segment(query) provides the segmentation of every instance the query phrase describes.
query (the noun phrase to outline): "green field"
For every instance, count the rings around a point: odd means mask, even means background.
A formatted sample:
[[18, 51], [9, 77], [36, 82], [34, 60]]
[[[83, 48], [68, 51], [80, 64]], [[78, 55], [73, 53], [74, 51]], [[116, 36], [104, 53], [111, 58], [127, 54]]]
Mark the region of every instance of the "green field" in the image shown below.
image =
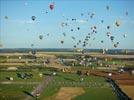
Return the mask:
[[115, 93], [113, 92], [111, 88], [95, 88], [91, 87], [89, 88], [85, 88], [86, 93], [82, 95], [78, 96], [72, 100], [118, 100]]
[[[13, 77], [14, 81], [13, 79], [13, 82], [40, 82], [43, 78], [44, 77], [39, 77], [39, 73], [40, 73], [42, 72], [34, 71], [0, 71], [0, 82], [3, 81], [10, 81], [5, 78], [8, 77]], [[25, 80], [26, 79], [22, 79], [18, 77], [17, 78], [17, 73], [24, 73], [33, 74], [33, 77], [29, 79]]]
[[0, 100], [21, 100], [25, 98], [26, 97], [26, 93], [25, 95], [24, 91], [31, 92], [34, 88], [35, 87], [37, 86], [35, 85], [29, 84], [31, 85], [23, 84], [24, 85], [18, 84], [10, 84], [4, 85], [6, 84], [0, 84]]
[[[83, 76], [84, 80], [82, 83], [80, 80], [80, 76], [79, 76], [75, 74], [63, 73], [59, 73], [56, 77], [55, 75], [53, 82], [45, 89], [43, 93], [40, 97], [40, 98], [37, 99], [42, 100], [44, 99], [47, 100], [48, 97], [51, 96], [55, 95], [58, 91], [59, 91], [60, 87], [83, 87], [86, 93], [81, 96], [80, 97], [82, 99], [79, 99], [79, 97], [79, 96], [74, 99], [74, 100], [89, 100], [91, 97], [91, 100], [97, 100], [100, 98], [97, 99], [97, 97], [101, 97], [102, 99], [100, 100], [117, 100], [117, 98], [115, 94], [113, 92], [110, 86], [106, 83], [105, 79], [101, 77], [91, 76]], [[50, 100], [49, 98], [48, 100]], [[95, 92], [96, 91], [98, 92]], [[103, 94], [105, 95], [102, 95]], [[108, 99], [109, 98], [111, 99]]]
[[[63, 87], [82, 87], [83, 90], [84, 88], [85, 93], [74, 98], [72, 99], [75, 100], [117, 100], [117, 95], [113, 92], [112, 88], [109, 83], [107, 83], [105, 78], [90, 75], [88, 76], [84, 75], [80, 76], [78, 74], [74, 73], [65, 73], [58, 71], [54, 68], [48, 68], [43, 66], [43, 62], [47, 57], [49, 54], [53, 57], [54, 56], [53, 60], [59, 61], [60, 64], [64, 66], [64, 64], [61, 64], [61, 62], [57, 59], [62, 58], [66, 60], [67, 59], [73, 59], [77, 56], [73, 57], [75, 55], [79, 56], [81, 54], [77, 53], [75, 54], [72, 52], [48, 52], [41, 56], [42, 57], [38, 56], [37, 61], [35, 61], [28, 56], [23, 55], [21, 60], [22, 60], [22, 66], [16, 64], [21, 61], [15, 60], [19, 57], [18, 55], [14, 56], [12, 55], [8, 58], [9, 62], [7, 62], [7, 60], [6, 56], [0, 56], [1, 63], [3, 63], [4, 64], [0, 64], [0, 100], [20, 100], [24, 99], [29, 96], [26, 92], [31, 93], [43, 80], [44, 82], [45, 77], [52, 74], [55, 70], [57, 74], [56, 76], [51, 76], [54, 78], [53, 79], [49, 84], [43, 91], [39, 97], [38, 100], [51, 100], [50, 96], [51, 98], [52, 96], [54, 100], [54, 97], [60, 90]], [[72, 69], [77, 70], [87, 70], [91, 71], [92, 67], [93, 68], [97, 71], [97, 67], [103, 67], [106, 65], [117, 65], [116, 69], [117, 71], [119, 66], [120, 67], [125, 64], [129, 64], [131, 63], [126, 60], [124, 63], [123, 60], [116, 60], [116, 59], [105, 61], [104, 59], [100, 59], [98, 58], [99, 63], [100, 63], [104, 64], [101, 66], [97, 64], [97, 61], [87, 61], [87, 64], [92, 63], [88, 66], [84, 66], [79, 64], [79, 61], [76, 62], [74, 67], [71, 65], [75, 62], [71, 61], [68, 61], [65, 63], [72, 67]], [[23, 74], [22, 73], [32, 74], [34, 76], [28, 79], [23, 79], [17, 76], [17, 73]], [[7, 67], [11, 67], [11, 66], [19, 68], [15, 71], [7, 70]], [[24, 61], [26, 60], [32, 61], [34, 62], [30, 62], [26, 65]], [[7, 77], [12, 77], [13, 79], [12, 81], [7, 79]], [[47, 54], [46, 58], [41, 58], [44, 57], [45, 54]], [[102, 70], [108, 70], [109, 72], [109, 69], [100, 69]], [[44, 75], [41, 77], [38, 75], [40, 74]], [[15, 64], [17, 65], [11, 65], [13, 64], [11, 63]], [[80, 80], [83, 78], [83, 81]], [[132, 63], [134, 62], [132, 61], [130, 62]], [[7, 65], [3, 65], [7, 63]], [[90, 58], [90, 55], [89, 57], [86, 58]], [[42, 62], [39, 61], [41, 60]]]
[[[104, 78], [95, 76], [80, 76], [76, 74], [67, 73], [57, 72], [57, 75], [55, 76], [53, 76], [53, 81], [45, 88], [43, 92], [38, 99], [39, 100], [47, 100], [47, 98], [54, 95], [59, 91], [60, 87], [83, 87], [85, 91], [85, 94], [82, 95], [75, 98], [73, 99], [76, 100], [87, 100], [91, 98], [93, 100], [98, 100], [97, 97], [99, 98], [99, 97], [103, 98], [100, 100], [116, 100], [116, 96], [113, 92], [110, 86], [105, 80]], [[52, 72], [48, 70], [44, 70], [44, 71], [29, 71], [26, 73], [31, 73], [33, 74], [33, 78], [24, 80], [25, 79], [21, 79], [16, 76], [16, 72], [14, 71], [5, 71], [0, 73], [0, 82], [7, 81], [5, 77], [7, 76], [11, 76], [14, 77], [14, 80], [10, 82], [25, 82], [25, 84], [0, 84], [0, 99], [3, 100], [13, 100], [18, 99], [20, 100], [25, 98], [29, 95], [23, 92], [26, 91], [30, 93], [34, 88], [34, 87], [38, 85], [39, 84], [26, 84], [29, 82], [41, 82], [43, 78], [47, 76], [47, 75], [52, 73]], [[43, 73], [43, 77], [39, 77], [38, 73]], [[80, 81], [81, 77], [84, 79], [82, 82]]]

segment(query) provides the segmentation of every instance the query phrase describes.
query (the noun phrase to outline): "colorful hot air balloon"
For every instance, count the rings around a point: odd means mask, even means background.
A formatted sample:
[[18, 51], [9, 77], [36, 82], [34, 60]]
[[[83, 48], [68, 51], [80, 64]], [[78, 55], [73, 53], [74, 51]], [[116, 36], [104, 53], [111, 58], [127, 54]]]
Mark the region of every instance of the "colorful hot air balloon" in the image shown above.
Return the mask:
[[54, 3], [51, 3], [49, 6], [49, 7], [52, 11], [54, 8]]
[[121, 22], [120, 21], [116, 21], [115, 24], [118, 28], [121, 24]]

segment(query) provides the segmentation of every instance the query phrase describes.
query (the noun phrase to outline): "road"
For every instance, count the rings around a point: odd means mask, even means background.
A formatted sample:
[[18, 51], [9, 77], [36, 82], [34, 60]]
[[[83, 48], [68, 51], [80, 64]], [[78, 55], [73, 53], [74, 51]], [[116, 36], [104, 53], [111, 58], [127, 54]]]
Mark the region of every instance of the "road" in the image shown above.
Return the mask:
[[[47, 87], [47, 86], [53, 80], [53, 77], [52, 76], [46, 76], [43, 81], [31, 93], [32, 96], [29, 96], [29, 95], [26, 98], [25, 100], [30, 100], [31, 98], [36, 97], [36, 94], [41, 94], [43, 92], [43, 90], [45, 90], [46, 87]], [[32, 97], [32, 96], [34, 96]]]

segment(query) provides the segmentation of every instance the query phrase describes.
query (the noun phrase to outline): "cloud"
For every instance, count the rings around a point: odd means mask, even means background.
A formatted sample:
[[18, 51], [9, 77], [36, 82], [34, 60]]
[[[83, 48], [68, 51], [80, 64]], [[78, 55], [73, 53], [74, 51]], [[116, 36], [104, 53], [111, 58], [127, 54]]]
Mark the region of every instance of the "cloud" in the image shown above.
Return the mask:
[[30, 24], [37, 23], [37, 21], [27, 20], [8, 20], [8, 22], [21, 24]]
[[134, 25], [134, 20], [132, 19], [128, 19], [130, 20], [123, 20], [124, 24], [129, 24]]
[[31, 20], [30, 20], [18, 20], [18, 23], [25, 24], [31, 24], [35, 22]]
[[88, 21], [82, 20], [75, 20], [79, 23], [86, 23]]
[[36, 23], [34, 21], [30, 20], [13, 20], [17, 23], [24, 24], [31, 24]]

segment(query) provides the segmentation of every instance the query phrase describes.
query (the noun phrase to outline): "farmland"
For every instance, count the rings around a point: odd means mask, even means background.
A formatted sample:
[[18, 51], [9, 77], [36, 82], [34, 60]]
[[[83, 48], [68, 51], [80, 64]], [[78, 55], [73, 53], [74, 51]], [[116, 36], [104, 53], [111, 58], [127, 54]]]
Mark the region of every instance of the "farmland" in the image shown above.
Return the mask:
[[[130, 71], [121, 72], [119, 73], [120, 68], [125, 65], [129, 67], [134, 64], [132, 59], [131, 62], [126, 59], [123, 60], [119, 58], [117, 59], [110, 58], [106, 56], [101, 58], [97, 56], [94, 57], [95, 53], [91, 54], [86, 54], [85, 60], [88, 62], [84, 65], [78, 64], [79, 60], [78, 59], [74, 57], [79, 57], [84, 56], [78, 53], [73, 54], [64, 52], [37, 52], [36, 57], [33, 58], [31, 54], [25, 53], [13, 53], [15, 54], [9, 53], [1, 53], [0, 56], [1, 61], [0, 66], [0, 98], [3, 100], [13, 100], [17, 99], [24, 100], [24, 99], [29, 100], [35, 99], [35, 98], [39, 100], [63, 100], [61, 99], [65, 98], [68, 100], [88, 100], [89, 98], [95, 100], [101, 99], [102, 100], [117, 100], [118, 98], [117, 94], [114, 92], [109, 82], [107, 82], [107, 78], [111, 77], [113, 79], [120, 85], [125, 85], [129, 86], [129, 85], [133, 86], [134, 84], [134, 76], [130, 74]], [[130, 93], [125, 89], [123, 87], [123, 91], [129, 93], [127, 94], [131, 97], [132, 93]], [[112, 76], [108, 76], [109, 73], [112, 73]], [[19, 66], [18, 63], [22, 63]], [[38, 92], [39, 96], [36, 96]]]

